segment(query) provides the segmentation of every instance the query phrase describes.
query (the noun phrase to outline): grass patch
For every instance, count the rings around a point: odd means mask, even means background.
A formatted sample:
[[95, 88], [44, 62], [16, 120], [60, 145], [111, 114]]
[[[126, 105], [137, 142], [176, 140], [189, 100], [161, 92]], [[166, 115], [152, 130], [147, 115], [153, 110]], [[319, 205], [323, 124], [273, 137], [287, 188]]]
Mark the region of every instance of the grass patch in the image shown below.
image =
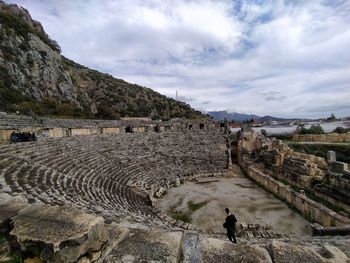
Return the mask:
[[198, 210], [209, 203], [209, 200], [201, 202], [198, 203], [194, 203], [193, 201], [188, 201], [187, 205], [190, 211], [194, 212]]
[[[3, 263], [19, 263], [23, 262], [23, 258], [21, 256], [17, 255], [13, 255], [12, 252], [7, 251], [6, 247], [6, 243], [10, 243], [11, 241], [11, 236], [7, 234], [0, 234], [0, 255], [6, 256], [9, 259], [5, 261], [0, 261]], [[8, 254], [9, 253], [11, 254]]]
[[192, 213], [198, 210], [204, 206], [209, 203], [209, 200], [197, 203], [190, 201], [187, 202], [187, 206], [188, 210], [182, 210], [180, 211], [176, 209], [181, 205], [183, 201], [183, 198], [180, 198], [178, 202], [177, 202], [169, 208], [168, 213], [174, 219], [182, 221], [186, 223], [191, 223], [192, 219]]
[[191, 223], [192, 218], [191, 217], [191, 212], [187, 211], [179, 211], [177, 209], [176, 211], [177, 207], [181, 206], [182, 203], [184, 198], [180, 198], [176, 203], [169, 208], [168, 213], [171, 217], [177, 220], [179, 220], [187, 223]]
[[183, 221], [183, 222], [187, 223], [191, 223], [192, 218], [191, 217], [191, 213], [187, 211], [188, 212], [178, 211], [173, 211], [175, 212], [171, 213], [171, 217], [177, 220]]

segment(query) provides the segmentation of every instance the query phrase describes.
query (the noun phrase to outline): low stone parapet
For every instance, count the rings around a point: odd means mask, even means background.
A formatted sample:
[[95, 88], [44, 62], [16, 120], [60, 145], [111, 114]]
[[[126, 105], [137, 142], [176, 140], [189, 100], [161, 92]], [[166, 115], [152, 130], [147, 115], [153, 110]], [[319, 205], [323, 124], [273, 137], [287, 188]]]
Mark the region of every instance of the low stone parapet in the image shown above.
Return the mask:
[[297, 134], [293, 135], [292, 141], [308, 142], [327, 142], [331, 143], [344, 142], [350, 142], [350, 132], [342, 134], [333, 133], [325, 134], [302, 134], [304, 135]]

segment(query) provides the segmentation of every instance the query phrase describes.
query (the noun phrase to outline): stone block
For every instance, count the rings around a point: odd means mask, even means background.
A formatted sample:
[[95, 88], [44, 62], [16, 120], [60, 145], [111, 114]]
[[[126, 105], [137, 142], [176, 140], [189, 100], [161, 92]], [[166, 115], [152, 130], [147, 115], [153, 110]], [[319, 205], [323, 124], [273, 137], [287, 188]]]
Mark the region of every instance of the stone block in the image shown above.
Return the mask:
[[9, 222], [10, 218], [16, 215], [22, 209], [28, 206], [27, 201], [23, 198], [19, 196], [13, 197], [5, 196], [5, 194], [0, 194], [1, 201], [0, 206], [0, 227], [5, 227], [5, 225]]
[[[201, 242], [201, 260], [197, 262], [207, 263], [212, 262], [229, 262], [238, 263], [242, 262], [267, 263], [273, 263], [269, 255], [268, 251], [256, 245], [233, 244], [227, 241], [211, 238], [203, 238]], [[190, 262], [195, 262], [193, 261], [187, 261]]]
[[335, 162], [336, 160], [336, 153], [333, 151], [328, 151], [327, 154], [327, 162], [330, 163]]
[[105, 262], [167, 262], [171, 263], [179, 262], [181, 248], [182, 232], [180, 231], [173, 231], [157, 229], [147, 229], [149, 230], [134, 229], [128, 238], [118, 244], [116, 248], [112, 250], [105, 260]]
[[87, 214], [67, 206], [62, 206], [36, 205], [38, 206], [29, 207], [20, 211], [16, 216], [12, 218], [13, 226], [13, 230], [9, 233], [16, 237], [18, 242], [23, 250], [31, 250], [33, 244], [37, 244], [35, 254], [40, 249], [40, 259], [50, 262], [76, 262], [81, 256], [86, 254], [90, 251], [99, 251], [108, 239], [108, 234], [104, 224], [104, 218]]
[[278, 241], [273, 240], [268, 245], [268, 249], [270, 253], [272, 259], [274, 263], [312, 263], [325, 263], [328, 261], [321, 256], [312, 248], [299, 245], [288, 244]]

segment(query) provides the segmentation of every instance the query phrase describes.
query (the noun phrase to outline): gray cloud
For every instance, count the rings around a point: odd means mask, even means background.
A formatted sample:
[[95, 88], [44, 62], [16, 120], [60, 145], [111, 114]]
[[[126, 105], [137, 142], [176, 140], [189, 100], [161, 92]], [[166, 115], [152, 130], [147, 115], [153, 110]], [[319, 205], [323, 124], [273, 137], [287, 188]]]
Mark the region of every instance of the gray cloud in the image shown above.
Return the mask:
[[239, 9], [233, 4], [239, 2], [226, 0], [214, 1], [209, 0], [195, 1], [180, 0], [176, 1], [164, 0], [105, 1], [63, 0], [32, 1], [28, 0], [5, 0], [8, 2], [20, 4], [29, 10], [34, 18], [42, 22], [47, 32], [61, 44], [64, 55], [80, 63], [135, 83], [152, 88], [168, 96], [175, 98], [176, 91], [194, 107], [207, 110], [233, 108], [237, 111], [262, 115], [293, 116], [329, 116], [329, 110], [338, 115], [350, 115], [350, 108], [339, 107], [350, 102], [350, 53], [347, 49], [350, 45], [350, 5], [348, 1], [332, 1], [327, 4], [322, 0], [300, 1], [296, 4], [286, 4], [286, 1], [274, 0], [259, 5], [252, 1], [242, 1]]

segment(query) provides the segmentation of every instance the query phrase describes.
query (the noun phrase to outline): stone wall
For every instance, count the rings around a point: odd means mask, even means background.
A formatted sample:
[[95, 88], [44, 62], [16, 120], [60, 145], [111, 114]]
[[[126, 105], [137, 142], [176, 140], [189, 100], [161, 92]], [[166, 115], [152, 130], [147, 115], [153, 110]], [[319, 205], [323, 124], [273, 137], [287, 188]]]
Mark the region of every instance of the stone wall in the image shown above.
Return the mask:
[[285, 156], [291, 156], [310, 161], [312, 163], [316, 164], [319, 168], [323, 168], [327, 167], [327, 163], [325, 159], [314, 155], [297, 152], [292, 149], [287, 145], [281, 142], [283, 141], [280, 140], [272, 139], [270, 148], [273, 149], [277, 149], [279, 153], [283, 154]]
[[332, 143], [341, 142], [349, 142], [350, 140], [350, 132], [343, 134], [332, 133], [326, 134], [308, 134], [302, 135], [296, 134], [294, 135], [292, 140], [294, 141], [309, 142], [328, 142]]
[[270, 176], [255, 168], [251, 166], [246, 165], [243, 160], [240, 160], [240, 164], [242, 168], [246, 175], [265, 189], [273, 194], [280, 199], [284, 201], [289, 205], [296, 209], [307, 218], [310, 220], [318, 223], [325, 227], [336, 226], [345, 226], [350, 225], [350, 219], [339, 214], [329, 209], [323, 205], [314, 201], [307, 197], [303, 193], [299, 193], [295, 191], [288, 186], [274, 179]]
[[120, 128], [118, 127], [110, 127], [108, 128], [102, 128], [102, 132], [100, 133], [105, 134], [116, 134], [120, 133]]
[[0, 141], [10, 141], [10, 134], [14, 131], [25, 131], [34, 132], [41, 137], [57, 138], [73, 136], [82, 136], [102, 134], [117, 134], [123, 132], [141, 133], [150, 132], [184, 131], [189, 130], [199, 131], [200, 130], [220, 130], [219, 123], [209, 120], [188, 120], [176, 119], [168, 121], [149, 121], [141, 119], [129, 120], [110, 120], [56, 119], [45, 118], [40, 120], [16, 115], [0, 114]]
[[[335, 206], [349, 212], [349, 196], [350, 182], [348, 174], [336, 174], [327, 170], [329, 167], [324, 159], [310, 155], [296, 153], [286, 145], [280, 141], [273, 139], [269, 139], [257, 134], [252, 130], [242, 130], [239, 135], [237, 160], [245, 173], [264, 188], [278, 197], [299, 211], [306, 217], [325, 226], [341, 226], [350, 224], [348, 216], [345, 212], [343, 216], [336, 213], [302, 194], [292, 190], [287, 184], [313, 192], [317, 196], [325, 201], [330, 203]], [[337, 167], [343, 171], [347, 169]], [[332, 162], [330, 167], [337, 162]]]
[[310, 160], [292, 156], [288, 156], [288, 157], [284, 159], [280, 169], [280, 173], [286, 178], [290, 180], [303, 187], [310, 187], [313, 182], [317, 180], [321, 180], [324, 176], [324, 171], [318, 168], [316, 164], [311, 162]]
[[10, 139], [11, 134], [12, 132], [16, 132], [18, 130], [12, 129], [2, 129], [4, 130], [0, 130], [0, 141], [9, 141]]
[[266, 169], [271, 170], [271, 174], [278, 178], [285, 179], [290, 183], [296, 186], [306, 187], [310, 187], [313, 182], [321, 180], [324, 176], [324, 170], [327, 166], [326, 159], [312, 155], [300, 153], [296, 152], [281, 141], [273, 138], [266, 138], [262, 136], [250, 129], [239, 132], [239, 138], [238, 147], [240, 154], [247, 154], [253, 161], [262, 161]]
[[0, 129], [0, 142], [5, 142], [10, 141], [10, 137], [12, 132], [32, 132], [37, 133], [43, 130], [39, 127], [21, 127], [23, 128], [19, 128], [13, 129], [14, 128], [8, 129]]

